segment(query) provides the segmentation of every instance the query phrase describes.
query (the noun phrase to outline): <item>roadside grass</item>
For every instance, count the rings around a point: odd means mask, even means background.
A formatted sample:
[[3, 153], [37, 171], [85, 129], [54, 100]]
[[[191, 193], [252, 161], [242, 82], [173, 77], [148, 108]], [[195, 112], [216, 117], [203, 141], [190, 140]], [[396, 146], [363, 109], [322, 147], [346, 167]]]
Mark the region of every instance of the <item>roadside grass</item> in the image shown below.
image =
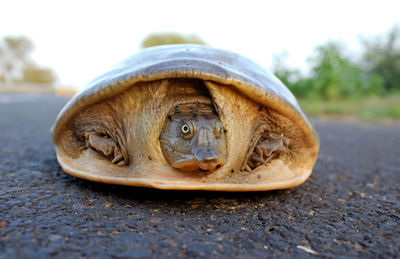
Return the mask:
[[370, 120], [391, 119], [400, 121], [400, 93], [396, 93], [382, 97], [378, 97], [378, 96], [348, 99], [331, 100], [311, 99], [299, 99], [299, 103], [306, 114], [312, 116], [326, 116], [349, 117], [353, 117], [365, 120]]

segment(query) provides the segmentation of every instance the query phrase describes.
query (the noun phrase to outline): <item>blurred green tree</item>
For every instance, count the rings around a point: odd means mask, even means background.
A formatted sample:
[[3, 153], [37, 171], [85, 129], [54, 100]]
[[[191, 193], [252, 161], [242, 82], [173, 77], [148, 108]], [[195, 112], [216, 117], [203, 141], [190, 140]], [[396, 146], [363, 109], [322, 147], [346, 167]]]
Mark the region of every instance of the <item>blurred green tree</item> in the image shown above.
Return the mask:
[[289, 88], [296, 97], [302, 98], [306, 98], [311, 97], [313, 91], [313, 83], [312, 79], [303, 75], [300, 69], [294, 68], [289, 67], [286, 61], [290, 54], [286, 51], [282, 52], [278, 53], [273, 56], [272, 65], [272, 72]]
[[383, 86], [383, 79], [378, 73], [368, 73], [355, 61], [347, 56], [344, 43], [330, 41], [316, 47], [312, 56], [308, 58], [308, 63], [311, 69], [307, 76], [303, 75], [299, 69], [288, 68], [285, 61], [289, 55], [282, 53], [278, 55], [274, 58], [272, 70], [289, 89], [293, 92], [295, 96], [302, 98], [313, 98], [334, 99], [352, 97], [357, 97], [375, 94], [379, 94]]
[[324, 99], [331, 99], [347, 97], [356, 97], [365, 95], [374, 94], [381, 88], [382, 80], [378, 75], [365, 73], [359, 64], [349, 58], [345, 53], [345, 45], [340, 42], [328, 42], [317, 47], [314, 56], [309, 59], [309, 63], [311, 67], [311, 76], [313, 79], [313, 90]]
[[44, 68], [40, 66], [32, 60], [31, 55], [34, 49], [33, 42], [28, 38], [24, 36], [16, 36], [12, 37], [6, 37], [0, 40], [0, 81], [4, 81], [8, 83], [22, 82], [37, 83], [50, 84], [56, 81], [55, 73], [50, 68]]
[[193, 44], [206, 45], [206, 43], [198, 36], [194, 34], [185, 35], [173, 32], [165, 32], [161, 33], [154, 33], [149, 35], [142, 41], [141, 46], [142, 48], [146, 48], [154, 46], [172, 44]]
[[398, 24], [392, 27], [386, 34], [377, 36], [370, 38], [361, 38], [362, 47], [364, 47], [363, 64], [366, 70], [371, 74], [379, 75], [384, 81], [384, 87], [386, 91], [390, 91], [395, 90], [400, 91], [400, 25]]

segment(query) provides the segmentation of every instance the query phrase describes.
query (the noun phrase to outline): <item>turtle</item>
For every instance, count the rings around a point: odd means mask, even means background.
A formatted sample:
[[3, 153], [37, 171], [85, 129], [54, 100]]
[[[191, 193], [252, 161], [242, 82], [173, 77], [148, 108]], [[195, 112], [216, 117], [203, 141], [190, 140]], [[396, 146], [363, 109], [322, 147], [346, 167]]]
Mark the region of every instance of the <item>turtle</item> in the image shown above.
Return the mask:
[[175, 190], [244, 191], [262, 191], [291, 188], [302, 184], [311, 174], [319, 152], [319, 137], [301, 109], [295, 97], [280, 80], [261, 66], [241, 55], [233, 52], [202, 45], [177, 44], [159, 46], [143, 49], [114, 66], [111, 70], [94, 79], [71, 99], [60, 112], [51, 128], [51, 133], [58, 161], [64, 171], [73, 176], [102, 183]]

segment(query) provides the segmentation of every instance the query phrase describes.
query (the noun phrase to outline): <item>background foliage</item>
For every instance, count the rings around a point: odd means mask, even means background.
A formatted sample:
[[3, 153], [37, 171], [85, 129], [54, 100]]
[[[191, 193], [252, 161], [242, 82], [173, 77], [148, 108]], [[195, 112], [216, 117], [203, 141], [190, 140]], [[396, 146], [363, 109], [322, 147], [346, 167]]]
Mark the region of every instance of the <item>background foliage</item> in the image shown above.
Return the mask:
[[33, 43], [29, 38], [22, 36], [15, 37], [5, 37], [4, 39], [0, 39], [0, 82], [13, 83], [31, 83], [50, 84], [56, 82], [56, 76], [52, 69], [43, 67], [37, 64], [31, 57], [34, 47]]
[[344, 43], [337, 41], [330, 41], [316, 47], [313, 54], [307, 59], [310, 70], [306, 75], [300, 70], [295, 68], [291, 68], [286, 65], [287, 53], [283, 52], [275, 56], [272, 69], [275, 74], [282, 80], [297, 97], [301, 98], [312, 99], [333, 100], [337, 99], [366, 97], [376, 95], [383, 96], [397, 92], [400, 92], [400, 29], [398, 25], [392, 27], [389, 32], [383, 35], [367, 38], [362, 38], [360, 41], [363, 51], [359, 57], [355, 57], [353, 53], [349, 53]]

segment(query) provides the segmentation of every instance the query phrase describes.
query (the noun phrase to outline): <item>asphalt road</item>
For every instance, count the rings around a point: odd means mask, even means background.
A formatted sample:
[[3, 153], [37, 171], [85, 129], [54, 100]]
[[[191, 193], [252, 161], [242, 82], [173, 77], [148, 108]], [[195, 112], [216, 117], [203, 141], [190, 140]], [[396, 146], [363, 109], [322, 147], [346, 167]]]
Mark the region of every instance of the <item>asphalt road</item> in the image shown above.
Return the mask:
[[278, 191], [247, 193], [168, 191], [100, 184], [78, 179], [64, 173], [58, 164], [49, 134], [49, 127], [67, 99], [48, 95], [22, 95], [2, 94], [0, 101], [0, 258], [159, 258], [224, 258], [307, 257], [322, 256], [327, 257], [400, 258], [400, 126], [337, 121], [321, 119], [313, 120], [321, 140], [321, 152], [312, 177], [304, 184], [294, 189]]

